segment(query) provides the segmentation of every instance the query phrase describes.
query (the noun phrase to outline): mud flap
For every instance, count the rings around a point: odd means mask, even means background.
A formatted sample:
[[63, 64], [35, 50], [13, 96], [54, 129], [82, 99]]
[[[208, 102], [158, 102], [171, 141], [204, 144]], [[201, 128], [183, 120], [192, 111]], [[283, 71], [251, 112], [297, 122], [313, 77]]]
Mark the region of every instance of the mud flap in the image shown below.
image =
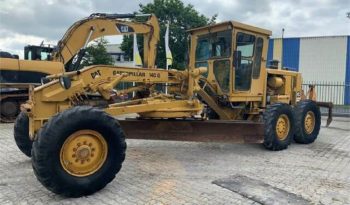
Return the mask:
[[263, 123], [259, 123], [244, 121], [209, 120], [205, 121], [199, 120], [148, 120], [144, 119], [140, 120], [136, 119], [128, 119], [119, 121], [128, 139], [140, 139], [161, 140], [184, 141], [207, 142], [219, 142], [242, 143], [262, 143], [264, 138], [264, 127]]

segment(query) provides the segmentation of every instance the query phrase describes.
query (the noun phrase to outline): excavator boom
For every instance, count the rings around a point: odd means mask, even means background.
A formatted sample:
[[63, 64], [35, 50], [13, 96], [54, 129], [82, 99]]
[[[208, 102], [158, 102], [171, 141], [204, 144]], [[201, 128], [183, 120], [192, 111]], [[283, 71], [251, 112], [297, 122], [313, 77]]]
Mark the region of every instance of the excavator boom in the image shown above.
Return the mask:
[[154, 67], [156, 55], [156, 47], [159, 40], [159, 24], [157, 18], [153, 15], [142, 15], [143, 16], [148, 16], [148, 20], [145, 22], [139, 22], [135, 20], [124, 20], [127, 19], [133, 19], [141, 15], [129, 14], [113, 14], [95, 13], [86, 18], [78, 21], [71, 26], [64, 35], [62, 39], [58, 42], [56, 50], [53, 55], [53, 60], [62, 62], [63, 64], [67, 64], [79, 51], [81, 49], [86, 47], [88, 43], [100, 37], [107, 36], [118, 35], [143, 34], [144, 36], [144, 60], [144, 67], [150, 68]]

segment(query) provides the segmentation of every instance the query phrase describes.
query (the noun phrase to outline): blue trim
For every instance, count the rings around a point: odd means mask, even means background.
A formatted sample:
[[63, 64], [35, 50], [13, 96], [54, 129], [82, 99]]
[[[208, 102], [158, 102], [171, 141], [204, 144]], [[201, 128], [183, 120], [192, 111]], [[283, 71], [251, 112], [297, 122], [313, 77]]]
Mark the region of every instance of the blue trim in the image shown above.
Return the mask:
[[299, 64], [300, 38], [285, 38], [287, 39], [283, 39], [283, 67], [289, 68], [289, 70], [298, 71], [299, 71]]
[[344, 104], [346, 105], [350, 105], [350, 36], [348, 36], [347, 39], [347, 43], [346, 60], [346, 66], [345, 83], [345, 89]]
[[273, 60], [273, 56], [274, 44], [274, 39], [269, 39], [268, 46], [267, 60], [266, 64], [267, 68], [269, 65], [269, 61]]

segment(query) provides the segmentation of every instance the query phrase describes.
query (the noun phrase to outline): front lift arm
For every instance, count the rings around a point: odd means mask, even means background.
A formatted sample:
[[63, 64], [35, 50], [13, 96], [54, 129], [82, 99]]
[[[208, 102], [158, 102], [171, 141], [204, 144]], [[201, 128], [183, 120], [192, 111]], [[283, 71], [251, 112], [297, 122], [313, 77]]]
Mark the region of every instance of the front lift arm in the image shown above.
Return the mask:
[[[171, 95], [159, 94], [154, 90], [149, 97], [129, 101], [122, 103], [113, 103], [104, 108], [106, 112], [114, 116], [132, 113], [137, 113], [143, 117], [152, 118], [183, 118], [192, 117], [200, 113], [203, 109], [203, 106], [195, 97], [187, 95], [194, 93], [198, 90], [198, 79], [201, 74], [207, 70], [204, 68], [200, 68], [183, 71], [178, 71], [158, 69], [132, 68], [128, 68], [109, 66], [91, 66], [78, 71], [55, 75], [47, 77], [53, 81], [36, 88], [30, 94], [30, 99], [23, 107], [29, 115], [29, 129], [32, 140], [36, 133], [49, 118], [58, 113], [77, 105], [84, 104], [84, 96], [90, 93], [99, 93], [106, 101], [110, 100], [113, 90], [118, 83], [123, 82], [133, 82], [141, 84], [137, 86], [148, 86], [154, 84], [163, 84], [167, 83], [171, 86], [176, 87]], [[61, 85], [67, 83], [63, 78], [69, 79], [70, 86]]]

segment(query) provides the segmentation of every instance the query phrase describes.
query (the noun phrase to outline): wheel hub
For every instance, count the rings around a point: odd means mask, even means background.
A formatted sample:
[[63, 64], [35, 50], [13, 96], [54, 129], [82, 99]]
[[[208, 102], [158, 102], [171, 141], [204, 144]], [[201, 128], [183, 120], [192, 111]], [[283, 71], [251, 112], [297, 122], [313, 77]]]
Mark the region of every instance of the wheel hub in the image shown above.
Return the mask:
[[283, 114], [281, 115], [280, 115], [277, 121], [276, 126], [276, 132], [278, 139], [283, 140], [287, 138], [289, 132], [290, 126], [290, 122], [288, 116], [284, 114]]
[[86, 145], [84, 145], [80, 147], [79, 146], [76, 152], [76, 158], [80, 160], [84, 160], [89, 158], [91, 151], [90, 147]]
[[307, 134], [311, 134], [313, 131], [315, 127], [315, 116], [313, 112], [312, 111], [308, 111], [306, 114], [304, 121], [304, 127]]
[[72, 175], [80, 177], [91, 175], [101, 168], [105, 161], [107, 156], [108, 150], [107, 144], [105, 140], [101, 134], [95, 131], [91, 130], [81, 130], [74, 133], [67, 138], [62, 146], [60, 154], [60, 158], [61, 164], [65, 171]]
[[18, 105], [15, 101], [3, 101], [5, 102], [1, 102], [1, 115], [3, 115], [5, 117], [15, 117], [19, 110]]

